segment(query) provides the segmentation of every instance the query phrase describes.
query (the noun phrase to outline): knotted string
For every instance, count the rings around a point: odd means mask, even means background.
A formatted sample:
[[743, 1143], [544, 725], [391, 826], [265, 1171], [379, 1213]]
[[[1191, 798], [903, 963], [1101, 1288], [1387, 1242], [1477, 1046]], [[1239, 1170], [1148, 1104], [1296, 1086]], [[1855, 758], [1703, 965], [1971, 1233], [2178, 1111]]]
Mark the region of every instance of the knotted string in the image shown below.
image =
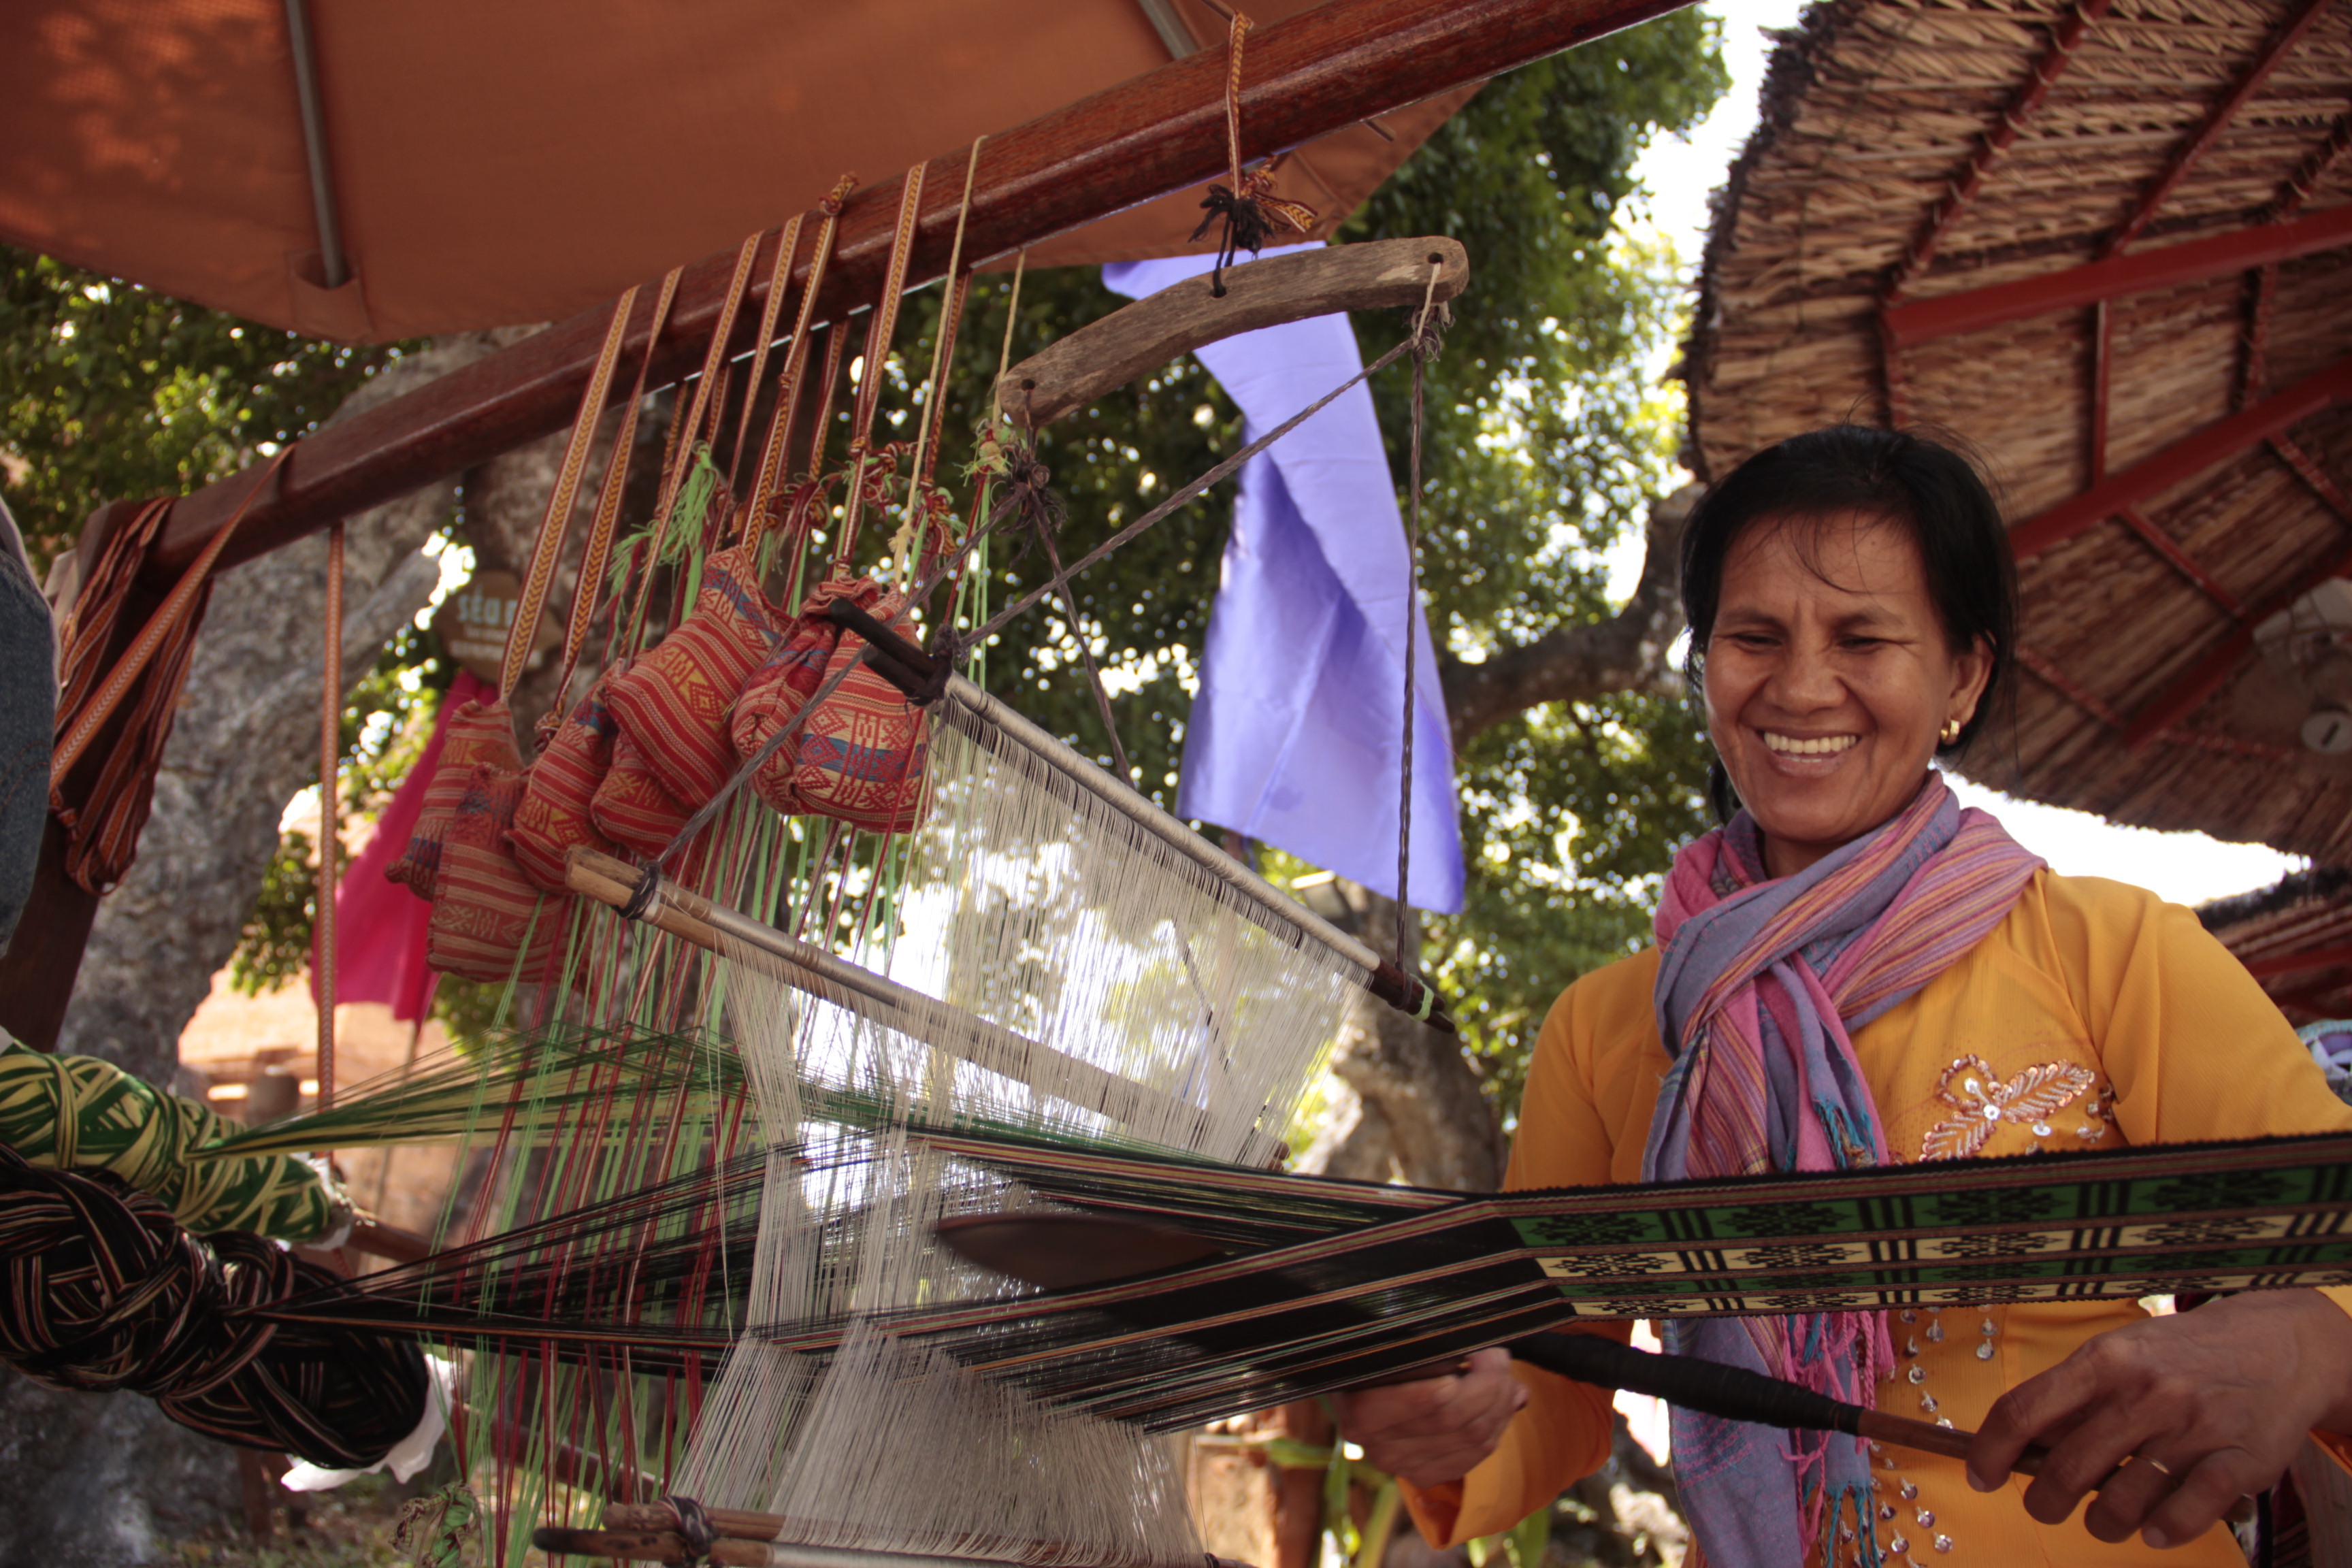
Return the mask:
[[1314, 208], [1276, 195], [1273, 177], [1284, 160], [1279, 156], [1259, 169], [1244, 170], [1241, 153], [1240, 108], [1244, 40], [1254, 25], [1244, 14], [1230, 12], [1225, 103], [1230, 185], [1213, 184], [1201, 204], [1207, 215], [1190, 237], [1199, 241], [1222, 219], [1224, 225], [1216, 263], [1211, 271], [1213, 298], [1227, 296], [1222, 275], [1241, 248], [1257, 255], [1279, 227], [1303, 234], [1309, 231], [1318, 216]]

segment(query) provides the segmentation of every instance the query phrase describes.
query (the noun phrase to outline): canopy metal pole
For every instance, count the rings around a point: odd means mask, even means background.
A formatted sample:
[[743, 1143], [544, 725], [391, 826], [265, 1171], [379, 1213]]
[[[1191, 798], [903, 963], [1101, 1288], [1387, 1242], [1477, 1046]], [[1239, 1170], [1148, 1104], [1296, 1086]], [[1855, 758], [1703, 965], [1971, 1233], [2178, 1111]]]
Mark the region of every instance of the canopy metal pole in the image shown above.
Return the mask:
[[284, 0], [289, 47], [292, 58], [310, 174], [325, 288], [340, 289], [350, 277], [341, 238], [317, 72], [314, 42], [304, 0]]

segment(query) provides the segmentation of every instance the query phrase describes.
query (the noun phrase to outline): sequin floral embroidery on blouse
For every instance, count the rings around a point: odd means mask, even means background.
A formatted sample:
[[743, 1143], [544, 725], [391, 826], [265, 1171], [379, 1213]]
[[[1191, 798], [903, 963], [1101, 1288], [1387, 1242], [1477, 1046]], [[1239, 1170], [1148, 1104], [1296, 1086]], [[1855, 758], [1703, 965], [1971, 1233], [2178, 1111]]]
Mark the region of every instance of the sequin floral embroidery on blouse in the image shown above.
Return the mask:
[[1970, 1054], [1956, 1060], [1943, 1072], [1937, 1096], [1958, 1113], [1934, 1125], [1925, 1137], [1920, 1156], [1923, 1160], [1966, 1158], [1977, 1153], [2001, 1122], [2036, 1126], [2037, 1133], [2047, 1134], [2044, 1120], [2093, 1086], [2095, 1073], [2080, 1064], [2063, 1061], [2033, 1064], [2005, 1081], [1980, 1058]]

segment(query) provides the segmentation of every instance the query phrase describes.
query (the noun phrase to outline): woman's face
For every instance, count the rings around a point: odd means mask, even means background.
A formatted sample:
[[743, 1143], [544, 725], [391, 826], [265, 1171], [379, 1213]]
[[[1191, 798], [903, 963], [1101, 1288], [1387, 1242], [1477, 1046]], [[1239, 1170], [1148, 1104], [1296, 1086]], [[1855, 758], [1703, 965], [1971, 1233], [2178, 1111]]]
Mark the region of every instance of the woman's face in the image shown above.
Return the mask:
[[1764, 831], [1767, 868], [1777, 878], [1800, 870], [1896, 815], [1914, 796], [1946, 723], [1972, 718], [1991, 670], [1990, 652], [1983, 644], [1955, 654], [1932, 602], [1917, 549], [1904, 530], [1866, 516], [1759, 519], [1735, 541], [1725, 561], [1718, 610], [1705, 658], [1704, 688], [1711, 738], [1744, 805]]

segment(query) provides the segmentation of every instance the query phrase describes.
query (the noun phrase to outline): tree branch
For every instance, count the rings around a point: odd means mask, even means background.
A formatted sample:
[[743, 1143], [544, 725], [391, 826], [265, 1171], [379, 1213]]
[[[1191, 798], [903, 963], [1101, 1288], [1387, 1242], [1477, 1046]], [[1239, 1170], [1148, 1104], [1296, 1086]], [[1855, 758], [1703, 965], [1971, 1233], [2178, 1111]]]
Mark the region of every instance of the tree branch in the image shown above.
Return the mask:
[[1624, 607], [1606, 621], [1557, 627], [1529, 644], [1505, 650], [1476, 663], [1442, 659], [1440, 672], [1456, 753], [1478, 734], [1528, 709], [1549, 702], [1586, 700], [1622, 690], [1678, 691], [1679, 677], [1667, 662], [1672, 645], [1683, 628], [1677, 581], [1683, 529], [1701, 491], [1694, 483], [1653, 504], [1647, 525], [1644, 563], [1636, 589]]

